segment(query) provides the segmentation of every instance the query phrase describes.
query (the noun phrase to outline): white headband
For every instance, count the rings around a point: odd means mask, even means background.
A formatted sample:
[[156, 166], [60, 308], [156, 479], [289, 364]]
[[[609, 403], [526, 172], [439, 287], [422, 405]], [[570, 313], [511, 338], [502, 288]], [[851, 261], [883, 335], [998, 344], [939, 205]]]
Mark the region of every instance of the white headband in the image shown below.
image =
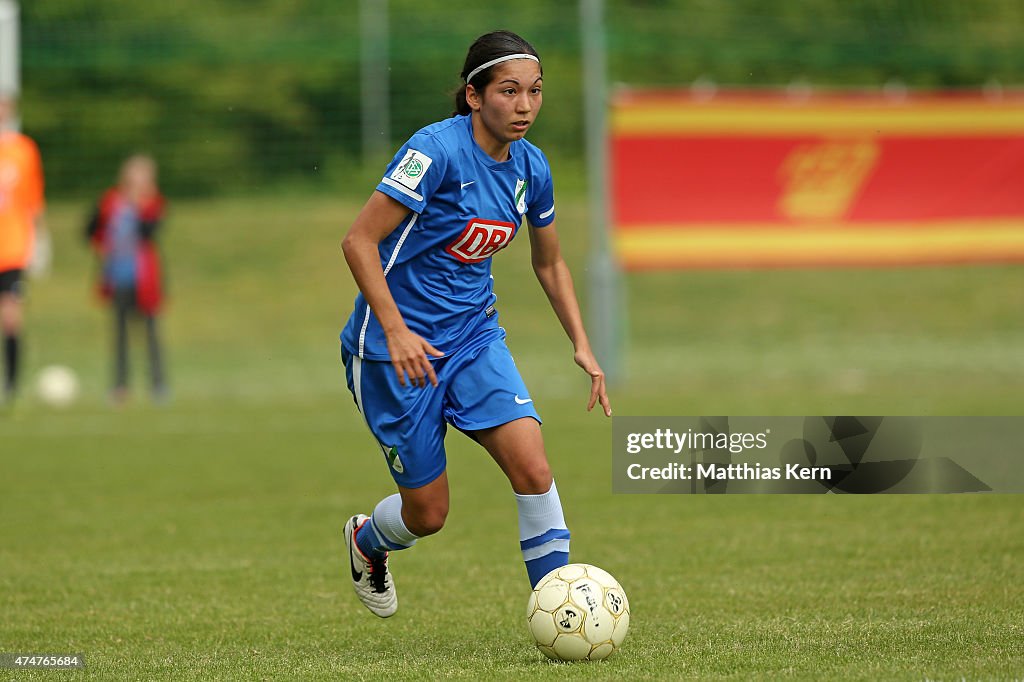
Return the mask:
[[480, 72], [495, 65], [509, 60], [518, 59], [528, 59], [539, 63], [539, 59], [535, 55], [523, 53], [513, 54], [500, 57], [484, 63], [472, 71], [470, 73], [465, 79], [467, 84], [472, 80], [472, 78]]

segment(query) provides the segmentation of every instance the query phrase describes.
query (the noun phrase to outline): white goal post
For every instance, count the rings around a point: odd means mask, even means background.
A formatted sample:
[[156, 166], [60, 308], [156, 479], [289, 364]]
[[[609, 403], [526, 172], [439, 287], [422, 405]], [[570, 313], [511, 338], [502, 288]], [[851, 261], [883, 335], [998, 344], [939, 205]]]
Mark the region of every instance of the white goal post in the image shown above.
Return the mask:
[[19, 37], [19, 8], [15, 0], [0, 0], [0, 95], [16, 95], [20, 90], [20, 60]]

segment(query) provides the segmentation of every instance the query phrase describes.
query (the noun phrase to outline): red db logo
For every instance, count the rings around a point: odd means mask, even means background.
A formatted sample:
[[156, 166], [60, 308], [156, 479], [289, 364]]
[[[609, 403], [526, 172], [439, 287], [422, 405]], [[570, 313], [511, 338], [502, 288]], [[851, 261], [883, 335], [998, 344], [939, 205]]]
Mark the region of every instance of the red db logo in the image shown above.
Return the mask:
[[509, 243], [514, 235], [516, 227], [513, 223], [472, 218], [459, 237], [446, 247], [446, 251], [459, 261], [466, 263], [477, 263], [491, 256]]

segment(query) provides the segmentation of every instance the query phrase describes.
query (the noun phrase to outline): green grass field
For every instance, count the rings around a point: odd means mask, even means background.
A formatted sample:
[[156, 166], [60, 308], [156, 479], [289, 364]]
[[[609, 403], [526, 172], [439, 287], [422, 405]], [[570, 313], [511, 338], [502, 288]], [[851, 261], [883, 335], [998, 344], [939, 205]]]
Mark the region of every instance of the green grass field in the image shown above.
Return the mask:
[[[344, 519], [392, 491], [392, 483], [343, 384], [336, 339], [355, 293], [336, 244], [364, 196], [338, 199], [282, 197], [174, 203], [165, 238], [173, 299], [165, 319], [174, 399], [166, 408], [147, 404], [140, 355], [134, 357], [138, 392], [129, 406], [115, 411], [106, 404], [108, 318], [90, 295], [91, 260], [77, 238], [87, 205], [55, 205], [49, 215], [58, 253], [52, 278], [32, 285], [28, 314], [31, 373], [47, 363], [72, 365], [83, 380], [83, 396], [69, 410], [50, 410], [28, 395], [0, 424], [0, 651], [82, 652], [89, 666], [85, 672], [21, 674], [16, 679], [716, 679], [1021, 679], [1024, 675], [1024, 506], [1016, 496], [623, 496], [610, 494], [610, 420], [584, 411], [588, 384], [529, 270], [525, 238], [495, 260], [499, 306], [513, 352], [544, 418], [547, 446], [573, 535], [573, 559], [601, 565], [618, 577], [631, 599], [632, 630], [621, 653], [603, 664], [552, 665], [530, 644], [523, 619], [528, 587], [517, 544], [515, 504], [500, 473], [483, 451], [458, 434], [448, 440], [453, 507], [446, 530], [393, 560], [402, 605], [397, 617], [380, 622], [352, 596], [339, 536]], [[700, 272], [632, 275], [627, 280], [627, 378], [611, 392], [616, 414], [1020, 414], [1024, 396], [1024, 268], [966, 267], [887, 270]], [[586, 286], [583, 204], [560, 201], [561, 236], [581, 290]]]

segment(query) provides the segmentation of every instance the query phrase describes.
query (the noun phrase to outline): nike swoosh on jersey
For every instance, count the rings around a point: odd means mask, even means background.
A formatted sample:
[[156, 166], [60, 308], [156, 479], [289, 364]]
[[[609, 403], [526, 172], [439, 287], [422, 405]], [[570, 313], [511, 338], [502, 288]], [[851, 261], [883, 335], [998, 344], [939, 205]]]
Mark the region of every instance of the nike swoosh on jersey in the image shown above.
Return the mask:
[[460, 188], [460, 189], [464, 189], [469, 186], [475, 183], [477, 181], [470, 181], [465, 183], [461, 183]]
[[529, 399], [522, 400], [517, 393], [514, 397], [515, 402], [518, 404], [523, 405], [532, 402], [532, 399], [527, 398]]

